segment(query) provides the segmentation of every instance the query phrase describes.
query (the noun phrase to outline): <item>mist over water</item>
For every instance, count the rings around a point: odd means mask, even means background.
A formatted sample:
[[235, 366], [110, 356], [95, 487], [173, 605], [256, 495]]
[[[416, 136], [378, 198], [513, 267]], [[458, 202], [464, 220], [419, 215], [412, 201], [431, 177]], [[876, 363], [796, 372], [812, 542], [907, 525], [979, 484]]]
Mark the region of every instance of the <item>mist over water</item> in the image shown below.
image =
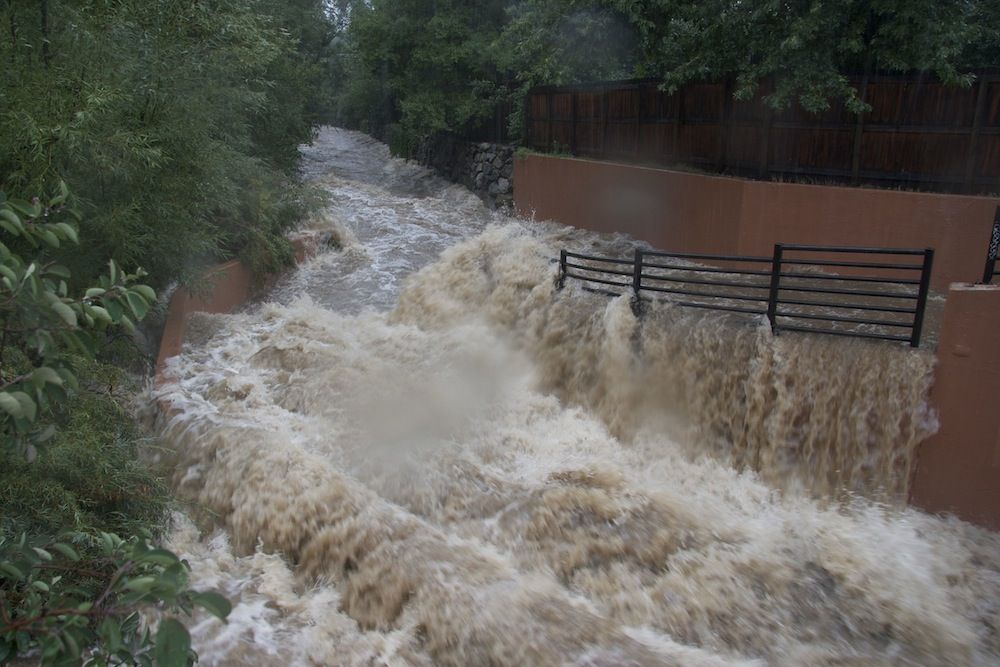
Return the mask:
[[384, 146], [358, 133], [327, 129], [305, 153], [307, 174], [331, 192], [331, 207], [312, 225], [337, 242], [282, 281], [267, 302], [230, 316], [199, 315], [185, 353], [170, 362], [171, 383], [160, 392], [176, 411], [161, 427], [174, 486], [192, 509], [178, 520], [170, 545], [190, 559], [196, 586], [219, 588], [237, 603], [228, 625], [202, 618], [192, 632], [205, 664], [320, 665], [991, 665], [1000, 663], [1000, 537], [960, 522], [930, 517], [903, 505], [915, 446], [935, 427], [925, 402], [933, 357], [907, 348], [857, 340], [772, 334], [753, 320], [651, 304], [640, 323], [625, 298], [611, 299], [572, 287], [555, 291], [553, 258], [561, 246], [626, 256], [633, 243], [555, 225], [506, 219], [489, 214], [470, 193], [389, 156]]

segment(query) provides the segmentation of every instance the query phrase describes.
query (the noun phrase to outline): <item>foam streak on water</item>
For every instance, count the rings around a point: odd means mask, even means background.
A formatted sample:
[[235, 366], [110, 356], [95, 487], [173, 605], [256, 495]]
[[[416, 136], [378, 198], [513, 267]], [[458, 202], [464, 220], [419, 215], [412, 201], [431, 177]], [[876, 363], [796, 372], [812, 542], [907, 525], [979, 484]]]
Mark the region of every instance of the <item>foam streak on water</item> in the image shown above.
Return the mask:
[[207, 664], [424, 665], [988, 665], [1000, 662], [1000, 539], [958, 521], [933, 518], [902, 507], [914, 446], [934, 425], [925, 405], [930, 356], [890, 345], [771, 334], [753, 322], [653, 305], [640, 323], [625, 299], [610, 300], [571, 288], [555, 292], [550, 257], [566, 244], [614, 253], [628, 243], [549, 225], [494, 219], [467, 193], [386, 155], [384, 147], [354, 133], [326, 129], [306, 155], [309, 174], [331, 190], [331, 207], [319, 222], [343, 247], [323, 253], [280, 284], [270, 302], [233, 316], [199, 316], [194, 339], [169, 368], [175, 381], [161, 392], [177, 410], [162, 430], [175, 487], [195, 508], [179, 520], [170, 545], [188, 555], [197, 585], [218, 587], [238, 602], [228, 627], [204, 618], [193, 629], [198, 651]]

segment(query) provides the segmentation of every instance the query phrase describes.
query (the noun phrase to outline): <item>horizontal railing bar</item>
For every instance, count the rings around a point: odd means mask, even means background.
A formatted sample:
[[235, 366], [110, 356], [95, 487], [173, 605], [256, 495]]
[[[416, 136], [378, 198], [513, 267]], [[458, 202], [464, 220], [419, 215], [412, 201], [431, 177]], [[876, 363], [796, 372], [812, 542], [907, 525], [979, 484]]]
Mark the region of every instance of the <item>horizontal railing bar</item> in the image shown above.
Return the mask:
[[566, 268], [571, 268], [602, 273], [626, 276], [631, 277], [633, 276], [633, 271], [624, 271], [612, 269], [605, 269], [585, 266], [568, 262], [565, 264]]
[[797, 305], [821, 307], [840, 309], [863, 310], [879, 312], [883, 312], [915, 314], [917, 309], [910, 309], [882, 306], [866, 306], [854, 304], [839, 304], [824, 302], [820, 302], [805, 300], [780, 299], [777, 304]]
[[611, 297], [617, 297], [622, 296], [622, 294], [588, 286], [584, 285], [581, 288], [581, 289], [588, 292], [599, 294]]
[[860, 296], [903, 299], [912, 300], [918, 299], [918, 295], [914, 294], [852, 290], [840, 290], [831, 288], [827, 288], [803, 286], [792, 286], [780, 285], [778, 289], [782, 291], [811, 292], [826, 294], [836, 294], [854, 296]]
[[772, 258], [768, 257], [752, 256], [734, 256], [692, 253], [675, 253], [659, 251], [643, 251], [643, 256], [647, 257], [651, 256], [656, 257], [666, 257], [684, 259], [700, 259], [726, 261], [748, 262], [771, 263]]
[[[794, 278], [825, 280], [863, 282], [895, 284], [906, 285], [919, 285], [920, 281], [916, 279], [909, 279], [866, 277], [849, 276], [834, 274], [816, 274], [796, 272], [782, 272], [781, 277]], [[770, 272], [764, 272], [764, 275], [770, 275]]]
[[732, 306], [725, 306], [682, 301], [671, 301], [670, 303], [680, 306], [724, 311], [747, 314], [758, 315], [766, 315], [766, 310], [743, 308]]
[[563, 277], [574, 278], [580, 280], [616, 286], [616, 287], [631, 288], [631, 284], [627, 283], [621, 283], [613, 281], [591, 277], [581, 276], [566, 272]]
[[782, 325], [775, 328], [779, 331], [786, 331], [844, 336], [904, 342], [910, 342], [910, 337], [895, 336], [884, 334], [879, 334], [851, 331], [842, 331], [827, 329], [821, 329], [805, 327], [787, 326]]
[[781, 263], [786, 264], [823, 266], [832, 266], [854, 268], [871, 268], [901, 270], [923, 270], [923, 265], [896, 264], [880, 263], [856, 262], [841, 262], [829, 260], [811, 260], [787, 259], [783, 258]]
[[774, 314], [778, 317], [840, 322], [859, 324], [865, 324], [903, 328], [913, 328], [913, 322], [899, 322], [847, 317], [836, 317], [808, 314], [796, 314], [782, 311], [778, 311]]
[[655, 280], [672, 282], [711, 285], [729, 287], [733, 287], [755, 289], [769, 289], [769, 285], [764, 285], [743, 283], [727, 281], [718, 281], [689, 278], [683, 278], [660, 276], [642, 273], [641, 277]]
[[622, 259], [612, 258], [593, 256], [576, 253], [567, 252], [565, 256], [573, 258], [609, 263], [624, 264], [630, 265], [635, 263], [633, 259]]
[[663, 293], [676, 294], [680, 294], [705, 298], [727, 299], [749, 301], [766, 302], [768, 298], [753, 297], [723, 294], [713, 294], [688, 290], [680, 290], [646, 286], [641, 286], [640, 289]]
[[922, 256], [926, 250], [921, 249], [903, 248], [848, 247], [839, 247], [835, 246], [831, 247], [811, 245], [781, 244], [784, 251], [799, 251], [818, 252], [841, 253], [876, 254], [903, 255], [909, 255]]
[[744, 269], [730, 269], [707, 267], [690, 267], [678, 265], [668, 265], [652, 263], [643, 261], [643, 268], [652, 268], [666, 270], [671, 270], [695, 272], [718, 273], [729, 273], [737, 275], [770, 276], [770, 271]]

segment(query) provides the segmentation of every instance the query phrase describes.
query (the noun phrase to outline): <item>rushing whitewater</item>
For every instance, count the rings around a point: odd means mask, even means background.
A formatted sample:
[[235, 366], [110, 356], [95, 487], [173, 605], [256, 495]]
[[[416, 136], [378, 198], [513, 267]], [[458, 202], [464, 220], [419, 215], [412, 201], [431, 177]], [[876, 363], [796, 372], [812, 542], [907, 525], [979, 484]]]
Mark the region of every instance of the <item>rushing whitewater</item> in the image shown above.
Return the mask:
[[228, 625], [200, 617], [192, 631], [203, 662], [232, 665], [992, 665], [1000, 663], [1000, 537], [960, 522], [931, 517], [903, 506], [915, 446], [936, 426], [926, 404], [931, 355], [885, 344], [792, 335], [775, 337], [758, 321], [653, 304], [640, 322], [626, 301], [555, 286], [553, 258], [561, 247], [627, 254], [632, 241], [491, 215], [466, 191], [387, 155], [385, 147], [357, 133], [328, 129], [304, 152], [308, 175], [330, 192], [330, 206], [313, 226], [336, 242], [277, 285], [267, 301], [232, 316], [197, 316], [184, 353], [171, 361], [159, 397], [174, 408], [161, 426], [167, 468], [189, 511], [177, 519], [170, 545], [189, 558], [196, 586], [219, 588], [236, 603]]

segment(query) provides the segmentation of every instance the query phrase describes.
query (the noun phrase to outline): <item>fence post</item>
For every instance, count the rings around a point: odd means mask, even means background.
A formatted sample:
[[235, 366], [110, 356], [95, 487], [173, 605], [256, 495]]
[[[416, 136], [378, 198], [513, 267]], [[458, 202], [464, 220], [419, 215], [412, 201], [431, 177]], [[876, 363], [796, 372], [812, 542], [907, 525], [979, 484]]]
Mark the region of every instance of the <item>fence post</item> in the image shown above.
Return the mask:
[[910, 346], [915, 348], [919, 347], [927, 299], [929, 291], [929, 287], [934, 255], [934, 250], [928, 247], [924, 252], [924, 258], [918, 294], [916, 309], [913, 326], [911, 332]]
[[987, 83], [981, 75], [979, 78], [972, 126], [970, 130], [967, 152], [963, 187], [966, 194], [974, 191], [973, 183], [977, 153], [977, 140], [983, 120]]
[[608, 125], [609, 103], [609, 91], [607, 87], [601, 88], [602, 118], [601, 143], [601, 158], [607, 158], [607, 141]]
[[636, 314], [641, 314], [642, 308], [640, 295], [643, 259], [643, 252], [640, 248], [636, 248], [634, 252], [633, 278], [632, 282], [633, 296], [633, 309]]
[[643, 84], [637, 84], [637, 95], [638, 99], [637, 104], [636, 127], [635, 156], [637, 160], [641, 160], [641, 150], [642, 152], [641, 138], [643, 119]]
[[553, 116], [554, 107], [553, 102], [553, 93], [550, 88], [546, 98], [547, 106], [548, 145], [545, 152], [555, 152], [555, 147]]
[[564, 286], [567, 268], [566, 266], [567, 262], [567, 251], [563, 248], [560, 252], [559, 269], [559, 275], [557, 281], [557, 289], [561, 290]]
[[995, 214], [990, 241], [987, 249], [987, 253], [982, 282], [984, 284], [990, 284], [996, 269], [996, 263], [998, 255], [1000, 251], [1000, 206], [998, 206]]
[[577, 127], [578, 105], [578, 92], [574, 91], [571, 94], [572, 121], [571, 119], [571, 140], [570, 151], [571, 155], [576, 156], [577, 154]]
[[783, 244], [775, 244], [773, 252], [769, 294], [767, 312], [767, 316], [772, 332], [777, 334], [778, 328], [776, 322], [778, 298], [780, 283], [783, 249]]
[[[864, 112], [858, 112], [854, 133], [852, 153], [851, 183], [857, 185], [860, 179], [861, 154], [864, 134]], [[860, 86], [860, 99], [861, 103], [865, 103], [867, 98], [867, 92], [871, 67], [870, 63], [866, 63]]]
[[532, 127], [531, 103], [533, 98], [534, 89], [530, 89], [525, 96], [523, 104], [523, 128], [524, 146], [527, 148], [533, 148]]

